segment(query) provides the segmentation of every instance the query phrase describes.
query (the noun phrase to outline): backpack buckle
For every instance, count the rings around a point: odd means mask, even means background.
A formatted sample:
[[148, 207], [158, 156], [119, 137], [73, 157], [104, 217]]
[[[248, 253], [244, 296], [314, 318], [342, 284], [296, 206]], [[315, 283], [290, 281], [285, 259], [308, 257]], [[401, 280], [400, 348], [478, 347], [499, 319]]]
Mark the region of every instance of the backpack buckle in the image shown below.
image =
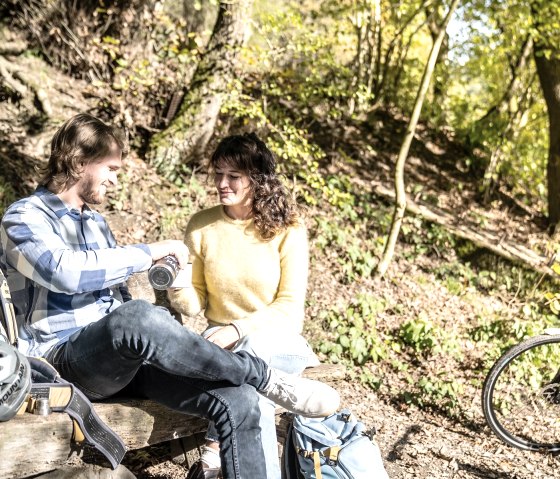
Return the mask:
[[347, 412], [340, 412], [339, 416], [340, 420], [345, 421], [343, 422], [348, 422], [351, 420], [352, 414], [353, 413]]

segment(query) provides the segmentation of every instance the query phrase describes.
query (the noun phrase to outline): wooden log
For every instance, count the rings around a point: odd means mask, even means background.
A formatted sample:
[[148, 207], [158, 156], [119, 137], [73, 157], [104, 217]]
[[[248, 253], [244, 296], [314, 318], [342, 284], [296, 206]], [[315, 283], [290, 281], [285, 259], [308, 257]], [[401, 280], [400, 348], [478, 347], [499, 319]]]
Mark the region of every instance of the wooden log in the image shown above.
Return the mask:
[[[7, 422], [0, 423], [0, 478], [5, 479], [22, 478], [56, 469], [64, 465], [77, 447], [71, 443], [72, 431], [72, 423], [70, 417], [63, 413], [52, 413], [47, 417], [24, 413]], [[118, 400], [95, 403], [95, 409], [101, 419], [121, 437], [129, 450], [137, 449], [167, 441], [202, 433], [207, 429], [207, 420], [173, 411], [152, 401], [120, 398]], [[306, 370], [304, 376], [329, 382], [335, 382], [344, 378], [346, 370], [342, 365], [322, 365]], [[285, 437], [286, 424], [279, 428], [279, 437]], [[285, 415], [277, 414], [277, 425], [286, 419]]]
[[205, 431], [207, 426], [207, 421], [201, 418], [180, 413], [169, 409], [152, 401], [129, 399], [123, 399], [118, 402], [109, 401], [95, 404], [95, 409], [103, 421], [118, 434], [130, 450], [136, 449]]
[[[432, 205], [425, 205], [407, 198], [406, 210], [431, 222], [442, 226], [454, 235], [468, 240], [480, 247], [486, 249], [499, 256], [530, 269], [553, 278], [559, 278], [549, 265], [550, 259], [542, 256], [523, 245], [512, 243], [492, 232], [484, 229], [477, 225], [472, 225], [449, 212]], [[372, 182], [373, 191], [377, 194], [394, 201], [395, 192], [382, 185]]]
[[[70, 417], [63, 413], [53, 413], [46, 417], [25, 413], [5, 423], [0, 423], [0, 477], [6, 479], [24, 477], [58, 468], [66, 462], [75, 448], [72, 444], [72, 423]], [[99, 415], [123, 440], [129, 450], [136, 449], [207, 430], [207, 422], [202, 419], [172, 411], [151, 401], [123, 399], [118, 402], [95, 403], [95, 410]]]
[[32, 474], [48, 471], [56, 468], [65, 462], [71, 455], [72, 422], [66, 414], [52, 414], [46, 417], [36, 416], [29, 414], [24, 414], [0, 425], [0, 477], [8, 479], [28, 476]]

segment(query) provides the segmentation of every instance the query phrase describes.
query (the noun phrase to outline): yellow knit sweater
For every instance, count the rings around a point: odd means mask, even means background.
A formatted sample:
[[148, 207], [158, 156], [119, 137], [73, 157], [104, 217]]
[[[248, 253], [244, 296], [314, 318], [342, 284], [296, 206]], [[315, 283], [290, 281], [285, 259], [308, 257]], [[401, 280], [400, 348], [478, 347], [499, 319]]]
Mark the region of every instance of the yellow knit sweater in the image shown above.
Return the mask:
[[233, 322], [243, 336], [261, 329], [271, 331], [276, 328], [301, 332], [303, 324], [305, 299], [308, 275], [308, 244], [305, 226], [291, 227], [268, 242], [259, 240], [252, 220], [233, 220], [224, 213], [224, 208], [220, 205], [195, 214], [188, 223], [185, 240], [193, 257], [192, 272], [192, 288], [169, 290], [169, 297], [172, 305], [183, 314], [194, 316], [205, 308], [205, 316], [211, 325], [226, 325]]

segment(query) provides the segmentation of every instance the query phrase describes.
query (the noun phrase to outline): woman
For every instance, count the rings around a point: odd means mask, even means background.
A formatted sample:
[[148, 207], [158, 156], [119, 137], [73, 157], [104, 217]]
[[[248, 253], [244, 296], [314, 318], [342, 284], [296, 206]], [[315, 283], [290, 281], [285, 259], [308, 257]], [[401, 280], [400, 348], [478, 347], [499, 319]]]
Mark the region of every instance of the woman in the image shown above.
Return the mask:
[[[304, 305], [308, 274], [308, 246], [306, 229], [293, 201], [275, 172], [276, 162], [273, 154], [254, 133], [227, 137], [220, 142], [210, 159], [210, 168], [221, 204], [193, 215], [187, 226], [186, 242], [193, 257], [192, 288], [169, 290], [170, 303], [181, 313], [192, 316], [203, 310], [209, 326], [203, 334], [207, 339], [224, 348], [249, 351], [262, 358], [272, 366], [289, 373], [300, 374], [306, 366], [318, 364], [318, 360], [301, 334], [304, 316]], [[275, 405], [264, 397], [258, 400], [261, 414], [260, 424], [268, 479], [281, 478], [274, 415]], [[187, 477], [194, 478], [217, 477], [219, 472], [219, 446], [216, 441], [216, 435], [211, 425], [207, 435], [208, 441], [196, 470]]]

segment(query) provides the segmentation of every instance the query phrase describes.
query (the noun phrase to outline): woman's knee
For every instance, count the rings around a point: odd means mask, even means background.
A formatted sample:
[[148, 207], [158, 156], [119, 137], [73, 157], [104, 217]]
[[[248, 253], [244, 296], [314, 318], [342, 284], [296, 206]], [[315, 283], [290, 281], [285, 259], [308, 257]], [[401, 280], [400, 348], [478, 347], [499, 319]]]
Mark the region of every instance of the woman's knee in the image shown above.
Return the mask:
[[247, 335], [240, 339], [235, 346], [234, 351], [238, 351], [242, 350], [247, 351], [254, 355], [265, 359], [272, 354], [275, 349], [275, 341], [269, 336], [271, 335], [261, 332], [256, 332]]
[[[271, 366], [278, 368], [278, 365], [273, 365], [276, 359], [282, 362], [291, 361], [306, 362], [308, 357], [312, 357], [313, 353], [306, 340], [300, 334], [287, 332], [280, 333], [276, 335], [272, 335], [266, 332], [256, 332], [248, 335], [239, 340], [233, 351], [247, 351], [253, 355], [262, 358]], [[281, 366], [280, 369], [285, 370]]]

